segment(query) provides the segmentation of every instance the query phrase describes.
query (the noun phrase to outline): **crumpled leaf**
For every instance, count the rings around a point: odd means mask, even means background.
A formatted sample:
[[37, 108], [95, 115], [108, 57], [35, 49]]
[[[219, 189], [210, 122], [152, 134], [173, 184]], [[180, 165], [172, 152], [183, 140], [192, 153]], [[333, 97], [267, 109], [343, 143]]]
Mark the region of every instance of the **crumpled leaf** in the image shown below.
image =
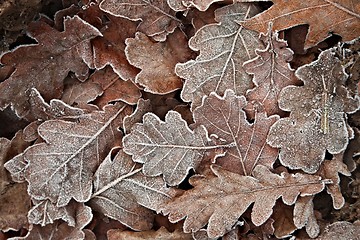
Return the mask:
[[94, 66], [98, 71], [107, 65], [111, 66], [116, 74], [123, 80], [134, 80], [138, 70], [129, 64], [125, 55], [125, 39], [134, 36], [138, 24], [121, 17], [116, 17], [110, 14], [103, 12], [99, 7], [99, 5], [92, 2], [86, 7], [84, 11], [79, 13], [79, 16], [100, 30], [103, 36], [92, 39], [91, 42], [93, 49], [93, 56]]
[[327, 226], [326, 227], [324, 231], [317, 239], [322, 240], [327, 240], [352, 239], [357, 240], [360, 235], [360, 221], [357, 221], [353, 223], [348, 222], [344, 221], [340, 221], [331, 224]]
[[319, 175], [323, 177], [323, 178], [330, 179], [332, 180], [332, 184], [326, 185], [327, 194], [328, 192], [331, 196], [333, 200], [333, 207], [336, 209], [340, 209], [344, 206], [345, 202], [345, 200], [342, 194], [340, 187], [340, 180], [339, 173], [346, 176], [351, 176], [351, 174], [346, 165], [342, 160], [343, 154], [339, 153], [341, 154], [338, 154], [334, 155], [332, 160], [325, 160], [322, 164], [317, 175]]
[[53, 224], [49, 224], [42, 228], [40, 225], [32, 225], [29, 230], [28, 234], [24, 237], [17, 237], [18, 240], [23, 239], [30, 240], [47, 239], [52, 240], [75, 239], [84, 239], [86, 230], [83, 228], [88, 224], [89, 224], [92, 219], [93, 215], [91, 211], [91, 208], [82, 204], [76, 211], [75, 216], [75, 223], [76, 221], [75, 227], [72, 227], [63, 222], [59, 220], [55, 221]]
[[287, 48], [287, 42], [278, 38], [278, 32], [272, 33], [270, 28], [266, 35], [260, 33], [260, 38], [266, 45], [266, 49], [256, 49], [256, 58], [253, 59], [244, 63], [244, 68], [247, 73], [254, 76], [253, 81], [256, 87], [250, 90], [246, 93], [246, 97], [249, 102], [250, 106], [247, 106], [247, 112], [253, 115], [257, 108], [264, 109], [267, 114], [270, 115], [276, 114], [285, 115], [279, 108], [277, 103], [280, 92], [285, 86], [292, 85], [296, 85], [299, 81], [295, 76], [293, 69], [291, 69], [289, 62], [292, 60], [293, 52], [290, 48]]
[[162, 210], [165, 215], [169, 214], [169, 221], [176, 222], [185, 218], [184, 227], [185, 233], [198, 231], [203, 226], [208, 225], [207, 230], [209, 238], [219, 237], [229, 230], [250, 205], [254, 204], [252, 209], [251, 218], [253, 223], [257, 226], [261, 225], [271, 216], [276, 200], [282, 197], [283, 202], [288, 205], [294, 204], [298, 196], [306, 196], [313, 195], [322, 191], [328, 180], [321, 180], [320, 176], [312, 175], [307, 175], [298, 173], [294, 174], [283, 173], [279, 175], [271, 173], [267, 167], [259, 165], [253, 171], [253, 177], [241, 175], [224, 170], [217, 166], [212, 166], [212, 170], [216, 176], [208, 176], [204, 177], [198, 175], [190, 178], [190, 183], [194, 187], [167, 204]]
[[359, 98], [349, 96], [348, 92], [344, 85], [347, 77], [339, 61], [334, 55], [331, 49], [321, 52], [318, 60], [307, 65], [301, 67], [295, 72], [296, 76], [304, 82], [304, 86], [288, 86], [283, 89], [280, 95], [279, 104], [280, 109], [287, 111], [291, 111], [290, 117], [280, 119], [271, 127], [267, 141], [273, 147], [281, 148], [279, 158], [282, 164], [292, 169], [301, 169], [306, 172], [313, 173], [317, 171], [325, 156], [326, 150], [332, 154], [339, 153], [345, 149], [352, 134], [348, 129], [344, 117], [344, 113], [350, 113], [356, 111], [359, 106]]
[[220, 165], [227, 170], [244, 175], [250, 175], [255, 167], [259, 164], [272, 168], [273, 164], [277, 158], [278, 154], [278, 150], [269, 146], [266, 142], [266, 138], [270, 127], [274, 124], [279, 117], [275, 115], [268, 118], [265, 113], [256, 113], [254, 123], [250, 124], [246, 119], [246, 115], [243, 109], [246, 105], [245, 97], [241, 96], [236, 96], [232, 90], [226, 90], [224, 97], [220, 97], [215, 93], [211, 93], [209, 97], [204, 98], [201, 106], [195, 109], [193, 113], [196, 126], [202, 125], [206, 128], [210, 135], [216, 135], [218, 138], [226, 143], [235, 143], [235, 146], [227, 149], [225, 156], [216, 159], [216, 163]]
[[163, 226], [159, 228], [161, 229], [155, 230], [144, 231], [142, 232], [126, 231], [114, 229], [109, 230], [107, 234], [108, 240], [116, 240], [120, 239], [133, 240], [151, 240], [155, 239], [168, 240], [191, 240], [193, 239], [191, 235], [192, 234], [183, 233], [181, 230], [177, 229], [173, 232], [170, 232]]
[[195, 60], [191, 60], [185, 63], [178, 63], [175, 70], [176, 74], [185, 80], [184, 86], [182, 90], [181, 97], [185, 102], [192, 102], [193, 108], [201, 104], [201, 100], [204, 95], [209, 95], [211, 91], [223, 96], [226, 89], [231, 89], [238, 95], [244, 95], [246, 91], [252, 87], [251, 78], [244, 70], [242, 66], [244, 62], [255, 57], [255, 49], [262, 45], [262, 44], [254, 32], [245, 29], [235, 22], [252, 16], [257, 13], [257, 9], [252, 5], [239, 3], [226, 6], [215, 11], [215, 20], [220, 23], [206, 25], [197, 32], [189, 41], [189, 47], [195, 51], [200, 51], [199, 55]]
[[128, 38], [126, 41], [126, 47], [125, 51], [128, 61], [133, 65], [143, 70], [135, 77], [135, 82], [145, 87], [145, 91], [157, 94], [165, 94], [176, 90], [182, 88], [182, 81], [174, 72], [175, 65], [179, 62], [183, 62], [189, 60], [192, 55], [191, 51], [187, 46], [187, 40], [185, 34], [178, 30], [168, 36], [167, 41], [154, 43], [144, 34], [140, 32], [136, 33], [135, 38]]
[[152, 226], [154, 215], [151, 210], [157, 211], [163, 203], [171, 199], [177, 192], [175, 189], [167, 188], [165, 183], [161, 177], [152, 178], [144, 176], [141, 172], [141, 168], [136, 168], [136, 163], [132, 162], [131, 157], [120, 150], [112, 161], [111, 156], [111, 151], [99, 167], [95, 174], [94, 187], [94, 192], [89, 203], [93, 209], [101, 212], [110, 217], [119, 221], [123, 224], [135, 230], [150, 230]]
[[201, 126], [193, 130], [189, 129], [185, 120], [183, 120], [178, 112], [170, 111], [165, 115], [165, 122], [162, 122], [157, 116], [152, 113], [146, 113], [143, 118], [143, 123], [134, 125], [130, 133], [123, 138], [124, 151], [132, 156], [132, 159], [136, 162], [143, 163], [143, 173], [148, 176], [157, 176], [162, 174], [167, 184], [174, 186], [180, 184], [186, 177], [190, 169], [195, 169], [200, 162], [206, 151], [227, 146], [228, 145], [212, 145], [208, 137], [206, 129]]
[[[290, 4], [287, 0], [270, 0], [275, 4], [264, 12], [250, 19], [240, 22], [246, 28], [265, 33], [267, 31], [268, 23], [273, 21], [273, 30], [284, 30], [295, 26], [307, 24], [309, 25], [309, 31], [306, 37], [305, 44], [305, 50], [316, 45], [320, 42], [329, 37], [331, 32], [341, 36], [343, 41], [349, 41], [359, 36], [360, 34], [360, 28], [358, 27], [360, 23], [360, 2], [356, 0], [316, 0], [310, 1], [292, 0]], [[250, 2], [257, 1], [255, 0], [244, 0]]]
[[150, 1], [146, 0], [103, 0], [100, 5], [100, 9], [113, 15], [119, 17], [123, 17], [133, 21], [137, 21], [140, 20], [141, 22], [138, 27], [137, 30], [142, 32], [151, 37], [157, 41], [165, 41], [168, 34], [174, 32], [177, 26], [181, 24], [180, 20], [176, 18], [175, 13], [168, 5], [166, 0], [154, 0]]
[[175, 11], [184, 11], [190, 8], [194, 7], [198, 9], [200, 11], [206, 11], [210, 6], [212, 4], [216, 2], [220, 2], [224, 0], [167, 0], [168, 3], [171, 8]]
[[90, 52], [89, 47], [91, 39], [102, 34], [98, 30], [76, 16], [72, 18], [66, 18], [64, 22], [65, 28], [65, 32], [58, 32], [45, 23], [40, 21], [32, 23], [28, 29], [30, 36], [37, 40], [39, 44], [22, 46], [2, 56], [0, 60], [2, 64], [14, 66], [16, 69], [9, 78], [0, 84], [0, 109], [5, 109], [10, 103], [14, 108], [19, 117], [23, 117], [27, 115], [29, 107], [28, 98], [29, 90], [34, 87], [44, 96], [45, 100], [49, 100], [61, 96], [63, 85], [63, 80], [70, 71], [74, 72], [79, 78], [87, 75], [88, 70], [87, 61]]
[[104, 112], [98, 111], [87, 115], [83, 115], [77, 122], [69, 122], [61, 120], [53, 120], [47, 121], [41, 124], [38, 129], [39, 135], [47, 142], [34, 145], [30, 147], [24, 152], [24, 156], [29, 162], [25, 172], [25, 177], [29, 184], [28, 192], [34, 198], [38, 200], [48, 199], [55, 203], [58, 208], [67, 205], [72, 198], [79, 202], [85, 202], [89, 200], [92, 192], [92, 179], [93, 173], [106, 154], [112, 147], [120, 145], [121, 135], [117, 128], [122, 125], [122, 119], [131, 109], [120, 103], [114, 106], [108, 106]]

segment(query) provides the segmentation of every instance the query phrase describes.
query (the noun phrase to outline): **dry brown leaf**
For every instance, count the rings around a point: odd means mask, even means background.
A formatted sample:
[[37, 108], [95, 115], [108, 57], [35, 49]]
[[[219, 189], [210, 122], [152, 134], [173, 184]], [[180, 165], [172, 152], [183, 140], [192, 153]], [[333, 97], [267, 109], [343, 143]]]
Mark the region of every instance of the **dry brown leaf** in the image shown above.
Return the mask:
[[98, 70], [103, 69], [106, 65], [110, 65], [119, 77], [124, 80], [134, 80], [138, 70], [129, 64], [125, 55], [125, 39], [134, 36], [138, 24], [122, 17], [116, 17], [110, 14], [108, 14], [99, 9], [99, 4], [91, 3], [85, 7], [85, 10], [79, 13], [79, 16], [91, 24], [99, 29], [102, 34], [102, 36], [91, 40], [93, 51], [93, 55], [94, 67]]
[[48, 25], [41, 21], [32, 23], [28, 28], [29, 34], [39, 43], [34, 45], [25, 45], [17, 48], [11, 52], [3, 55], [0, 60], [2, 64], [14, 66], [16, 70], [12, 74], [8, 79], [0, 83], [0, 109], [5, 109], [10, 103], [14, 108], [19, 117], [23, 117], [27, 115], [29, 110], [28, 96], [30, 88], [36, 88], [44, 97], [46, 101], [61, 96], [63, 85], [63, 80], [70, 71], [74, 72], [78, 77], [82, 77], [86, 76], [88, 71], [87, 60], [91, 52], [89, 49], [91, 39], [102, 34], [98, 30], [76, 16], [72, 18], [66, 18], [64, 22], [65, 28], [65, 32], [59, 32], [52, 28]]
[[246, 92], [246, 97], [250, 105], [246, 107], [247, 112], [253, 116], [257, 108], [264, 109], [269, 116], [274, 114], [283, 115], [285, 114], [278, 108], [278, 99], [280, 92], [285, 86], [291, 85], [295, 85], [300, 82], [295, 76], [294, 72], [289, 63], [292, 59], [293, 51], [287, 47], [286, 41], [279, 39], [277, 32], [272, 33], [270, 28], [266, 35], [260, 33], [260, 38], [266, 45], [266, 49], [256, 49], [256, 58], [253, 59], [244, 63], [244, 68], [247, 73], [254, 76], [253, 81], [256, 87]]
[[29, 184], [28, 192], [34, 198], [38, 200], [49, 199], [59, 207], [66, 206], [72, 198], [80, 202], [85, 202], [89, 200], [92, 193], [92, 180], [93, 174], [97, 167], [112, 147], [120, 145], [121, 135], [117, 128], [122, 125], [122, 118], [131, 111], [125, 104], [116, 104], [118, 105], [105, 107], [105, 112], [98, 111], [90, 114], [84, 115], [76, 122], [69, 122], [61, 120], [53, 120], [47, 121], [41, 124], [38, 129], [39, 135], [47, 142], [34, 145], [28, 148], [24, 153], [24, 157], [29, 162], [25, 172], [25, 177]]
[[182, 88], [182, 81], [174, 72], [175, 65], [179, 62], [184, 62], [190, 59], [192, 52], [187, 46], [187, 40], [185, 35], [179, 30], [178, 30], [168, 36], [167, 41], [154, 43], [144, 34], [140, 32], [136, 33], [135, 38], [128, 38], [126, 41], [126, 47], [125, 51], [127, 58], [130, 63], [138, 68], [142, 69], [140, 73], [135, 77], [135, 82], [145, 87], [145, 91], [157, 94], [165, 94], [176, 90]]
[[[349, 171], [352, 172], [356, 169], [356, 164], [355, 159], [359, 157], [360, 155], [360, 131], [358, 128], [354, 127], [353, 129], [354, 133], [354, 138], [351, 140], [350, 141], [344, 153], [343, 160], [345, 164], [346, 164]], [[360, 111], [357, 112], [360, 113]]]
[[251, 204], [254, 204], [252, 210], [251, 218], [253, 223], [257, 226], [261, 225], [271, 216], [276, 200], [282, 197], [283, 202], [289, 205], [294, 204], [298, 196], [309, 196], [321, 192], [328, 181], [314, 175], [306, 175], [298, 173], [294, 174], [283, 173], [279, 175], [271, 173], [265, 166], [258, 165], [253, 172], [254, 177], [241, 175], [224, 170], [217, 166], [212, 166], [212, 169], [216, 176], [197, 176], [190, 178], [190, 183], [195, 187], [187, 191], [181, 196], [168, 203], [162, 210], [165, 215], [170, 214], [168, 219], [172, 222], [176, 222], [186, 217], [184, 224], [184, 233], [195, 232], [208, 223], [207, 231], [210, 238], [219, 237], [223, 235], [231, 228]]
[[[292, 0], [291, 3], [285, 0], [270, 0], [275, 4], [266, 11], [256, 16], [251, 19], [240, 22], [244, 27], [257, 31], [265, 33], [267, 31], [268, 23], [273, 21], [273, 30], [284, 30], [296, 26], [305, 24], [309, 24], [309, 31], [306, 37], [305, 46], [305, 50], [316, 45], [320, 42], [329, 37], [331, 32], [332, 33], [342, 36], [342, 41], [349, 41], [360, 36], [360, 2], [357, 0], [314, 0], [310, 1], [296, 0]], [[244, 0], [247, 2], [253, 2], [257, 0]]]
[[125, 134], [129, 134], [131, 132], [131, 128], [137, 123], [140, 123], [142, 120], [145, 113], [150, 112], [152, 111], [152, 107], [150, 103], [150, 100], [145, 100], [141, 98], [140, 98], [137, 103], [137, 106], [135, 110], [131, 115], [125, 116], [123, 123], [123, 127], [124, 131]]
[[312, 238], [314, 238], [318, 236], [320, 232], [320, 228], [316, 220], [314, 212], [313, 196], [302, 196], [304, 197], [299, 197], [295, 204], [294, 211], [294, 222], [295, 226], [299, 229], [305, 226], [307, 234]]
[[192, 234], [187, 234], [182, 232], [181, 230], [177, 229], [173, 232], [169, 232], [165, 227], [161, 227], [161, 228], [155, 231], [156, 230], [151, 230], [139, 232], [127, 231], [120, 230], [114, 229], [109, 230], [107, 234], [108, 240], [151, 240], [155, 239], [164, 240], [191, 240], [193, 239], [191, 235]]
[[29, 230], [28, 234], [24, 237], [19, 237], [15, 239], [21, 240], [19, 239], [34, 240], [44, 239], [55, 240], [61, 240], [65, 239], [74, 240], [85, 239], [85, 232], [83, 228], [88, 224], [89, 224], [93, 216], [91, 210], [91, 208], [82, 204], [76, 209], [75, 218], [75, 227], [72, 227], [63, 222], [59, 220], [55, 221], [53, 224], [49, 224], [42, 228], [40, 225], [32, 225]]
[[199, 55], [195, 60], [191, 60], [185, 63], [180, 63], [176, 65], [175, 73], [186, 80], [181, 95], [182, 99], [186, 102], [192, 102], [193, 108], [201, 104], [201, 100], [204, 95], [209, 95], [211, 91], [223, 96], [226, 89], [231, 89], [238, 95], [244, 95], [246, 91], [252, 87], [251, 78], [244, 70], [242, 66], [244, 62], [255, 57], [255, 49], [262, 45], [262, 44], [254, 32], [245, 29], [235, 22], [248, 18], [256, 14], [258, 10], [252, 5], [240, 3], [226, 6], [215, 11], [215, 20], [219, 23], [206, 25], [197, 32], [189, 41], [189, 47], [195, 51], [200, 51]]
[[195, 109], [193, 113], [196, 126], [202, 125], [206, 128], [210, 135], [214, 135], [226, 143], [235, 143], [235, 146], [227, 149], [225, 156], [216, 159], [216, 163], [220, 165], [227, 170], [244, 175], [250, 175], [255, 167], [259, 164], [271, 168], [278, 155], [278, 150], [269, 146], [266, 142], [266, 138], [270, 127], [274, 124], [279, 117], [275, 116], [267, 117], [265, 113], [256, 113], [255, 118], [255, 122], [251, 125], [246, 119], [246, 113], [242, 110], [246, 105], [245, 97], [241, 96], [236, 96], [232, 90], [226, 90], [224, 97], [220, 97], [215, 93], [211, 93], [209, 97], [204, 98], [201, 106]]
[[294, 225], [293, 218], [293, 206], [288, 206], [283, 203], [278, 201], [275, 206], [273, 215], [271, 217], [274, 221], [273, 225], [274, 229], [274, 233], [273, 234], [279, 239], [285, 239], [283, 238], [288, 237], [298, 228]]
[[96, 171], [94, 183], [94, 192], [89, 203], [93, 209], [101, 212], [110, 217], [119, 221], [123, 224], [135, 230], [150, 230], [152, 226], [154, 215], [151, 210], [157, 211], [163, 203], [171, 199], [178, 192], [174, 189], [167, 188], [165, 183], [161, 177], [152, 178], [144, 176], [141, 172], [141, 168], [136, 168], [136, 163], [132, 162], [131, 157], [120, 150], [112, 161], [111, 156], [111, 151]]
[[168, 34], [174, 32], [177, 26], [181, 24], [180, 20], [176, 18], [175, 13], [168, 5], [166, 0], [151, 0], [153, 1], [145, 0], [103, 0], [100, 5], [100, 9], [112, 15], [119, 17], [123, 17], [133, 21], [137, 21], [140, 20], [141, 22], [137, 28], [137, 30], [142, 32], [151, 37], [157, 41], [165, 41]]
[[345, 202], [345, 200], [343, 196], [342, 195], [340, 187], [340, 180], [339, 173], [346, 176], [351, 176], [351, 174], [346, 165], [342, 160], [343, 156], [343, 154], [341, 153], [339, 154], [334, 155], [332, 160], [325, 160], [322, 164], [317, 174], [324, 178], [333, 180], [332, 181], [332, 183], [326, 186], [327, 194], [328, 192], [331, 196], [333, 200], [333, 207], [336, 209], [340, 209], [344, 206]]
[[318, 60], [310, 64], [300, 67], [296, 72], [296, 76], [304, 82], [304, 86], [288, 86], [283, 89], [280, 95], [279, 106], [283, 111], [291, 111], [290, 117], [279, 119], [271, 128], [267, 140], [270, 145], [274, 147], [281, 148], [279, 158], [282, 164], [292, 169], [301, 169], [309, 173], [313, 173], [317, 171], [321, 163], [325, 157], [326, 150], [332, 154], [339, 153], [345, 149], [352, 134], [345, 121], [344, 113], [350, 113], [356, 111], [359, 106], [359, 97], [352, 98], [348, 92], [344, 85], [347, 77], [339, 61], [334, 55], [332, 48], [321, 53]]
[[167, 184], [174, 186], [180, 184], [186, 177], [190, 169], [196, 169], [206, 151], [210, 151], [214, 149], [225, 147], [229, 147], [229, 145], [212, 145], [208, 137], [206, 129], [201, 126], [193, 130], [188, 127], [186, 122], [182, 119], [180, 114], [174, 111], [169, 111], [165, 117], [165, 122], [162, 122], [157, 116], [152, 113], [145, 113], [142, 124], [135, 124], [131, 130], [131, 133], [125, 136], [123, 140], [124, 150], [128, 154], [132, 155], [132, 159], [136, 162], [143, 163], [143, 173], [148, 176], [157, 176], [162, 174]]

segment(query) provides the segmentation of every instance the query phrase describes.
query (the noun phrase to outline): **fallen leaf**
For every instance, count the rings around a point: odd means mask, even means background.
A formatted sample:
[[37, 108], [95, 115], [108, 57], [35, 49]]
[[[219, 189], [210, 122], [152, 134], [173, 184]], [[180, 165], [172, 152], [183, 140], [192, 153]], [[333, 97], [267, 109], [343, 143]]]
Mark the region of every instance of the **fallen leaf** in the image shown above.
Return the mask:
[[279, 104], [280, 109], [287, 111], [291, 111], [290, 117], [280, 119], [271, 127], [267, 141], [273, 147], [281, 148], [279, 157], [281, 164], [292, 169], [301, 169], [306, 172], [315, 174], [325, 157], [326, 150], [332, 154], [340, 153], [345, 149], [352, 134], [348, 129], [344, 117], [344, 113], [350, 113], [356, 111], [359, 106], [359, 97], [353, 98], [349, 95], [347, 90], [344, 85], [347, 77], [339, 61], [334, 55], [332, 49], [321, 52], [318, 60], [310, 64], [301, 67], [295, 72], [296, 76], [304, 82], [304, 86], [288, 86], [283, 89], [280, 95]]
[[292, 61], [293, 51], [287, 47], [286, 41], [279, 39], [277, 32], [273, 33], [271, 31], [271, 27], [266, 35], [260, 34], [260, 38], [266, 45], [266, 49], [256, 49], [256, 58], [250, 60], [244, 63], [243, 67], [247, 73], [254, 76], [253, 81], [256, 87], [246, 92], [246, 97], [250, 105], [246, 107], [247, 112], [253, 116], [257, 108], [264, 109], [268, 115], [272, 115], [277, 114], [283, 116], [284, 112], [280, 110], [277, 104], [280, 92], [285, 86], [298, 84], [299, 82], [295, 76], [294, 71], [290, 66], [289, 62]]
[[66, 206], [72, 198], [79, 202], [85, 202], [89, 200], [92, 193], [92, 181], [93, 173], [111, 148], [120, 145], [121, 135], [117, 128], [122, 125], [122, 119], [130, 110], [125, 104], [118, 104], [105, 108], [105, 112], [97, 111], [90, 114], [84, 115], [76, 122], [69, 122], [61, 120], [50, 120], [41, 124], [38, 129], [39, 134], [45, 141], [45, 143], [36, 144], [25, 150], [24, 156], [29, 162], [25, 172], [25, 177], [29, 184], [28, 192], [34, 198], [38, 200], [48, 199], [55, 203], [57, 207]]
[[283, 203], [278, 201], [274, 207], [274, 212], [272, 216], [271, 217], [274, 221], [273, 225], [274, 229], [274, 235], [279, 239], [283, 239], [290, 236], [297, 228], [294, 224], [293, 217], [293, 206], [288, 206]]
[[140, 20], [141, 22], [137, 28], [137, 30], [142, 32], [151, 37], [157, 41], [165, 41], [168, 34], [174, 32], [177, 26], [181, 24], [180, 20], [176, 18], [175, 13], [168, 5], [166, 0], [154, 0], [150, 1], [146, 0], [103, 0], [100, 5], [100, 9], [112, 15], [119, 17], [123, 17], [133, 21], [137, 21]]
[[[360, 34], [360, 3], [356, 0], [316, 0], [312, 1], [292, 0], [290, 4], [287, 0], [271, 0], [275, 4], [264, 12], [250, 19], [239, 22], [246, 28], [265, 33], [267, 31], [268, 23], [273, 21], [273, 30], [284, 30], [296, 26], [305, 24], [309, 24], [309, 30], [305, 42], [305, 50], [316, 45], [330, 36], [330, 32], [341, 36], [343, 41], [349, 41], [359, 36]], [[256, 0], [244, 0], [248, 2], [253, 2]]]
[[266, 142], [266, 139], [269, 129], [279, 118], [278, 116], [267, 117], [265, 113], [255, 113], [255, 122], [251, 125], [246, 119], [246, 115], [243, 109], [246, 105], [245, 97], [241, 96], [236, 96], [233, 91], [227, 90], [222, 98], [215, 93], [211, 93], [210, 96], [203, 99], [203, 104], [194, 110], [193, 114], [195, 122], [194, 126], [198, 126], [202, 125], [206, 128], [210, 135], [216, 135], [222, 141], [226, 143], [235, 143], [233, 147], [227, 148], [225, 156], [217, 158], [215, 162], [227, 170], [244, 175], [250, 175], [255, 167], [259, 164], [272, 168], [273, 164], [277, 158], [278, 154], [278, 150], [269, 146]]
[[56, 240], [69, 239], [85, 239], [85, 232], [84, 227], [89, 224], [93, 216], [91, 210], [91, 208], [82, 204], [81, 207], [77, 208], [75, 215], [75, 227], [70, 226], [66, 223], [59, 220], [55, 221], [53, 224], [49, 224], [42, 228], [40, 225], [32, 225], [29, 230], [28, 234], [24, 237], [19, 237], [15, 239], [35, 240], [42, 239]]
[[[349, 144], [348, 144], [347, 148], [344, 153], [343, 160], [345, 164], [346, 164], [349, 171], [352, 172], [355, 170], [357, 165], [356, 164], [355, 159], [359, 157], [360, 155], [360, 131], [358, 128], [354, 127], [353, 129], [354, 133], [354, 138], [350, 140]], [[360, 114], [360, 111], [358, 111], [359, 112]]]
[[201, 126], [193, 130], [188, 127], [186, 122], [182, 119], [180, 114], [174, 111], [169, 111], [165, 117], [165, 122], [162, 122], [157, 116], [152, 113], [146, 113], [143, 118], [143, 123], [134, 125], [130, 133], [123, 138], [124, 151], [132, 156], [132, 159], [136, 162], [143, 163], [143, 173], [148, 176], [156, 176], [163, 174], [166, 183], [172, 186], [180, 184], [186, 177], [190, 169], [195, 169], [200, 162], [206, 151], [218, 148], [227, 147], [227, 145], [212, 145], [208, 137], [206, 129]]
[[328, 192], [331, 196], [333, 201], [333, 207], [336, 209], [340, 209], [344, 206], [345, 202], [345, 200], [342, 194], [340, 187], [340, 180], [339, 173], [346, 176], [351, 176], [351, 174], [346, 165], [342, 160], [343, 156], [342, 152], [339, 154], [334, 155], [332, 160], [325, 160], [322, 164], [317, 174], [324, 178], [333, 180], [332, 181], [332, 183], [327, 185], [326, 186], [327, 194]]
[[126, 231], [114, 229], [109, 230], [107, 234], [108, 240], [151, 240], [155, 239], [168, 240], [191, 240], [193, 239], [191, 235], [192, 234], [187, 234], [182, 232], [181, 230], [177, 229], [173, 232], [169, 232], [165, 227], [161, 227], [161, 228], [155, 231], [156, 230], [151, 230], [140, 232]]
[[83, 19], [99, 29], [103, 36], [92, 39], [91, 42], [93, 49], [93, 55], [94, 67], [98, 70], [103, 69], [105, 66], [110, 65], [118, 76], [125, 81], [130, 80], [134, 80], [138, 70], [129, 64], [125, 55], [125, 38], [133, 37], [137, 29], [137, 23], [121, 17], [116, 17], [111, 14], [107, 14], [100, 9], [98, 4], [92, 2], [86, 7], [84, 11], [80, 12], [79, 15]]
[[185, 80], [184, 86], [182, 90], [181, 97], [185, 102], [192, 102], [193, 109], [201, 104], [202, 97], [211, 93], [209, 92], [215, 92], [220, 95], [224, 94], [226, 89], [231, 89], [238, 95], [244, 95], [246, 91], [252, 87], [251, 78], [244, 70], [242, 66], [244, 62], [255, 57], [255, 49], [262, 45], [254, 32], [245, 29], [235, 22], [252, 16], [256, 14], [257, 10], [253, 5], [239, 3], [226, 6], [215, 11], [215, 20], [219, 23], [207, 25], [200, 29], [189, 41], [189, 46], [192, 50], [201, 52], [195, 60], [191, 60], [185, 63], [177, 63], [175, 70], [176, 74]]
[[137, 123], [139, 123], [142, 121], [143, 117], [147, 112], [151, 112], [152, 111], [152, 107], [150, 103], [150, 100], [145, 100], [141, 98], [140, 98], [137, 103], [137, 106], [134, 112], [130, 115], [124, 117], [123, 126], [123, 127], [125, 134], [129, 134], [131, 132], [131, 128]]
[[318, 236], [320, 232], [320, 228], [316, 220], [314, 212], [313, 196], [302, 196], [304, 197], [299, 197], [295, 204], [294, 211], [294, 222], [295, 226], [299, 229], [303, 228], [305, 226], [307, 234], [312, 238], [314, 238]]
[[126, 41], [126, 47], [125, 52], [129, 63], [142, 70], [135, 78], [135, 82], [145, 87], [145, 91], [157, 94], [165, 94], [176, 90], [182, 88], [182, 80], [174, 73], [175, 63], [187, 61], [192, 56], [192, 52], [187, 46], [187, 40], [185, 35], [179, 30], [178, 30], [168, 36], [167, 41], [154, 43], [151, 39], [141, 32], [137, 32], [134, 38], [128, 38]]
[[30, 224], [37, 224], [43, 226], [54, 223], [55, 221], [60, 219], [66, 222], [70, 226], [75, 227], [76, 223], [76, 216], [77, 212], [85, 207], [84, 203], [80, 203], [72, 201], [67, 205], [63, 207], [58, 207], [53, 203], [48, 200], [33, 200], [33, 207], [29, 210], [28, 215], [28, 220]]
[[66, 18], [64, 22], [65, 28], [65, 32], [59, 32], [52, 28], [48, 25], [41, 21], [32, 23], [28, 28], [29, 33], [34, 39], [38, 41], [38, 44], [21, 46], [10, 52], [3, 55], [0, 60], [2, 64], [14, 66], [15, 70], [10, 77], [0, 84], [0, 109], [5, 109], [10, 103], [19, 117], [23, 117], [27, 115], [29, 110], [28, 96], [30, 88], [36, 88], [44, 97], [46, 101], [60, 96], [63, 88], [63, 80], [70, 71], [74, 72], [78, 78], [86, 76], [88, 71], [88, 66], [84, 61], [89, 53], [88, 50], [91, 39], [102, 34], [98, 30], [76, 16], [72, 18]]
[[207, 224], [207, 233], [210, 238], [220, 237], [226, 233], [251, 204], [253, 204], [251, 218], [253, 223], [257, 226], [261, 225], [271, 216], [276, 200], [282, 197], [283, 202], [288, 205], [294, 204], [298, 196], [308, 196], [313, 195], [322, 191], [327, 180], [321, 180], [320, 176], [310, 175], [306, 175], [298, 173], [294, 174], [283, 173], [279, 175], [271, 173], [265, 166], [258, 165], [253, 172], [254, 177], [241, 175], [224, 170], [217, 166], [212, 166], [212, 170], [216, 176], [195, 176], [190, 179], [190, 184], [195, 187], [187, 191], [182, 195], [169, 202], [162, 210], [165, 215], [169, 214], [169, 221], [176, 222], [186, 217], [184, 224], [184, 233], [195, 232]]
[[165, 183], [161, 177], [152, 178], [144, 176], [141, 172], [141, 168], [136, 168], [136, 163], [132, 162], [131, 157], [120, 150], [112, 161], [111, 156], [111, 151], [96, 171], [94, 183], [94, 192], [89, 203], [92, 208], [103, 213], [108, 216], [119, 221], [123, 224], [135, 230], [142, 231], [151, 229], [153, 221], [154, 215], [151, 210], [157, 211], [164, 202], [169, 200], [178, 192], [174, 189], [167, 188]]

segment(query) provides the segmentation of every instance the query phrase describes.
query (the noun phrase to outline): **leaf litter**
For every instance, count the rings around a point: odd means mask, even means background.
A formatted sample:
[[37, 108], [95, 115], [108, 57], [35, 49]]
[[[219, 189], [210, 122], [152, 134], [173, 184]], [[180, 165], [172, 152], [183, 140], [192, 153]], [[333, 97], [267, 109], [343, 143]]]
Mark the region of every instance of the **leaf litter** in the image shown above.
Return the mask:
[[[101, 0], [62, 1], [49, 8], [46, 4], [55, 2], [51, 0], [35, 4], [41, 13], [40, 17], [20, 23], [7, 18], [14, 9], [4, 1], [0, 6], [0, 19], [15, 25], [11, 28], [0, 29], [1, 47], [11, 46], [0, 54], [0, 197], [0, 238], [27, 239], [116, 239], [120, 237], [126, 239], [279, 239], [289, 237], [303, 239], [356, 239], [360, 216], [355, 210], [359, 200], [359, 83], [358, 74], [359, 44], [359, 4], [355, 1], [341, 0], [337, 1], [319, 0], [310, 2], [274, 0], [272, 6], [268, 0], [226, 0], [166, 0]], [[20, 9], [35, 9], [30, 3]], [[295, 25], [301, 28], [296, 36]], [[22, 37], [10, 39], [11, 34]]]

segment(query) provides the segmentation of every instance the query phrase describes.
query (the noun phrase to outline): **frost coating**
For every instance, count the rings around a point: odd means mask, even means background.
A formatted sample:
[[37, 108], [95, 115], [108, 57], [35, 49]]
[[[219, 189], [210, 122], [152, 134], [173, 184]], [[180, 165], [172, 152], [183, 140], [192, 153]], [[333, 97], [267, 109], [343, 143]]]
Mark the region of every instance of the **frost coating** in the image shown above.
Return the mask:
[[359, 97], [352, 98], [344, 86], [347, 76], [339, 61], [334, 55], [332, 48], [321, 53], [318, 60], [307, 65], [300, 67], [295, 73], [298, 78], [304, 82], [304, 86], [289, 86], [284, 88], [280, 94], [279, 103], [280, 110], [291, 111], [290, 117], [281, 119], [274, 124], [271, 128], [267, 141], [271, 146], [281, 148], [279, 158], [282, 164], [292, 169], [301, 169], [309, 173], [313, 173], [317, 171], [321, 163], [325, 157], [326, 150], [332, 154], [339, 153], [345, 149], [352, 135], [347, 126], [345, 120], [345, 113], [351, 113], [357, 110], [359, 106]]

